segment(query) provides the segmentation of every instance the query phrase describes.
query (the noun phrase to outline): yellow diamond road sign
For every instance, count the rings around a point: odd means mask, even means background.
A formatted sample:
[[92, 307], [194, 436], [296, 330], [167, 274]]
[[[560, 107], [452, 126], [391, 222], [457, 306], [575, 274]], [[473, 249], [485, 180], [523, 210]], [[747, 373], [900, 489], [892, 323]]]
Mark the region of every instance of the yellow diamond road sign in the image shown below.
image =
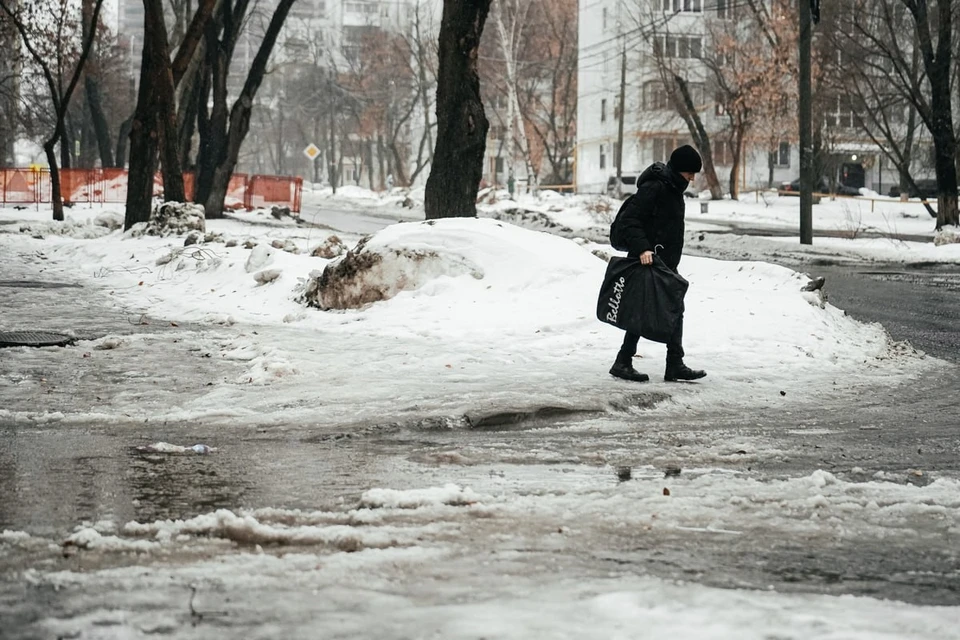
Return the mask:
[[304, 155], [310, 160], [314, 160], [320, 155], [321, 151], [315, 144], [311, 143], [303, 151]]

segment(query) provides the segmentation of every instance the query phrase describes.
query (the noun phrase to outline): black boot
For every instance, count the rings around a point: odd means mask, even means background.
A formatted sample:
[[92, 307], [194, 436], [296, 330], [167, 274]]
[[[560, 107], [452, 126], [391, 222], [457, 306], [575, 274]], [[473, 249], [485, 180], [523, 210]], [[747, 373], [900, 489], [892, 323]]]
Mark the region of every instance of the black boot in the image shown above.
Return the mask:
[[665, 371], [664, 380], [669, 382], [684, 381], [691, 381], [703, 378], [707, 375], [705, 371], [692, 369], [685, 365], [682, 360], [668, 360]]
[[631, 360], [625, 360], [619, 356], [608, 373], [613, 376], [625, 380], [639, 382], [646, 382], [650, 379], [648, 375], [637, 371], [633, 368]]

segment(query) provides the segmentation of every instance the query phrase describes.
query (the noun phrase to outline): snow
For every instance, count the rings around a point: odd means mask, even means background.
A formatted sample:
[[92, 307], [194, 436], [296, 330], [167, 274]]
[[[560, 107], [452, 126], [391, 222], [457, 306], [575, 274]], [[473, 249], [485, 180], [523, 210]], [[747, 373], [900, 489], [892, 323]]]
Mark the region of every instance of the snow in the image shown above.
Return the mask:
[[[77, 283], [102, 294], [107, 312], [149, 317], [175, 326], [164, 333], [109, 335], [79, 341], [75, 354], [143, 368], [159, 350], [177, 354], [186, 373], [202, 358], [214, 361], [218, 378], [185, 373], [188, 392], [162, 398], [130, 375], [126, 389], [103, 389], [109, 400], [89, 406], [80, 400], [0, 409], [0, 419], [11, 425], [77, 424], [122, 425], [135, 421], [237, 428], [254, 425], [267, 434], [293, 423], [317, 431], [364, 429], [371, 425], [433, 420], [452, 428], [541, 409], [621, 411], [645, 393], [652, 413], [677, 414], [707, 408], [789, 407], [803, 393], [839, 397], [924, 375], [943, 364], [891, 339], [881, 326], [857, 322], [816, 294], [801, 291], [809, 276], [762, 260], [772, 255], [804, 260], [816, 255], [868, 261], [957, 263], [960, 243], [934, 244], [933, 222], [919, 204], [886, 200], [824, 200], [815, 207], [815, 228], [847, 235], [802, 247], [795, 237], [761, 238], [710, 233], [733, 224], [795, 231], [798, 199], [748, 193], [739, 201], [688, 202], [688, 251], [679, 268], [691, 284], [686, 303], [685, 344], [690, 364], [710, 372], [698, 385], [662, 383], [663, 346], [642, 341], [635, 366], [652, 374], [645, 386], [618, 381], [606, 374], [623, 334], [595, 319], [596, 296], [611, 248], [602, 241], [619, 202], [588, 196], [485, 196], [480, 219], [422, 222], [422, 192], [380, 195], [356, 187], [305, 192], [301, 222], [256, 210], [206, 222], [206, 235], [186, 247], [182, 235], [135, 235], [101, 226], [106, 208], [75, 206], [64, 223], [49, 222], [49, 209], [0, 209], [0, 262], [42, 264], [43, 278]], [[210, 638], [216, 611], [230, 611], [229, 626], [253, 637], [317, 637], [318, 623], [333, 637], [650, 638], [959, 638], [960, 608], [919, 606], [860, 597], [732, 589], [651, 577], [608, 561], [579, 565], [575, 555], [549, 551], [585, 547], [606, 534], [635, 535], [636, 546], [655, 549], [660, 538], [679, 534], [744, 540], [772, 530], [810, 545], [869, 543], [892, 535], [922, 543], [960, 535], [960, 481], [939, 477], [915, 485], [867, 467], [841, 476], [821, 469], [778, 479], [758, 478], [747, 465], [784, 453], [733, 432], [715, 441], [663, 451], [642, 462], [621, 460], [622, 450], [582, 453], [594, 462], [528, 475], [526, 463], [565, 462], [536, 447], [510, 462], [490, 462], [469, 447], [438, 449], [429, 454], [435, 467], [414, 459], [399, 461], [388, 475], [394, 486], [368, 486], [352, 501], [311, 511], [276, 507], [220, 509], [177, 520], [84, 523], [49, 550], [51, 539], [22, 531], [0, 532], [0, 557], [17, 549], [144, 557], [133, 566], [58, 571], [45, 564], [23, 571], [25, 583], [67, 591], [76, 599], [77, 615], [39, 619], [35, 628], [40, 635], [115, 638], [154, 634]], [[336, 246], [334, 234], [373, 266], [350, 275], [356, 303], [325, 312], [304, 302], [326, 268], [346, 259], [310, 255], [318, 245]], [[140, 447], [146, 456], [199, 454], [185, 437]], [[914, 241], [863, 237], [867, 231], [909, 233]], [[182, 625], [185, 615], [211, 611], [200, 626]], [[626, 461], [633, 479], [616, 483], [614, 469]], [[189, 550], [190, 561], [164, 562], [174, 550]], [[664, 461], [683, 466], [681, 474], [664, 478]], [[9, 349], [3, 357], [28, 361], [24, 350]], [[25, 393], [38, 390], [35, 381], [22, 380]]]
[[[655, 382], [640, 389], [606, 375], [623, 333], [595, 320], [595, 299], [606, 263], [595, 254], [612, 254], [608, 245], [528, 229], [490, 218], [380, 223], [381, 230], [366, 239], [361, 253], [375, 255], [379, 263], [349, 284], [365, 298], [358, 308], [324, 312], [304, 304], [304, 294], [327, 266], [343, 259], [312, 257], [310, 250], [334, 234], [316, 224], [279, 223], [265, 211], [247, 213], [245, 219], [207, 220], [209, 241], [183, 246], [183, 236], [133, 236], [119, 232], [90, 236], [100, 209], [73, 207], [65, 224], [42, 221], [44, 211], [3, 209], [0, 218], [20, 222], [0, 228], [16, 232], [21, 224], [79, 230], [60, 235], [0, 234], [3, 255], [43, 253], [45, 274], [108, 292], [111, 303], [126, 313], [221, 328], [197, 349], [240, 368], [226, 380], [167, 406], [147, 406], [121, 394], [96, 409], [97, 421], [112, 410], [118, 419], [275, 424], [304, 420], [323, 425], [363, 424], [390, 416], [402, 419], [442, 418], [475, 420], [504, 411], [532, 412], [543, 406], [602, 411], [621, 394], [664, 389], [670, 396], [667, 406], [689, 403], [719, 407], [780, 398], [779, 392], [817, 385], [841, 389], [919, 374], [929, 363], [906, 346], [893, 343], [880, 326], [859, 324], [831, 305], [801, 291], [808, 277], [782, 267], [754, 261], [723, 261], [685, 255], [680, 270], [692, 284], [687, 299], [685, 343], [690, 363], [710, 372], [705, 384], [680, 388], [659, 382], [664, 352], [662, 345], [642, 341], [636, 367], [650, 373]], [[602, 227], [615, 210], [596, 198], [554, 196], [537, 201], [520, 199], [523, 206], [535, 204], [572, 231]], [[382, 202], [368, 192], [349, 189], [308, 199], [304, 217], [317, 221], [330, 201], [345, 211], [354, 206], [360, 226], [366, 223], [364, 202]], [[43, 422], [66, 411], [60, 407], [3, 412], [13, 422]], [[960, 245], [934, 246], [931, 240], [923, 249], [894, 249], [947, 259]], [[718, 209], [752, 211], [757, 218], [769, 209], [762, 204], [711, 202]], [[351, 248], [362, 237], [348, 231], [336, 231]], [[139, 348], [113, 338], [114, 352]], [[862, 241], [850, 241], [864, 252], [876, 251]]]

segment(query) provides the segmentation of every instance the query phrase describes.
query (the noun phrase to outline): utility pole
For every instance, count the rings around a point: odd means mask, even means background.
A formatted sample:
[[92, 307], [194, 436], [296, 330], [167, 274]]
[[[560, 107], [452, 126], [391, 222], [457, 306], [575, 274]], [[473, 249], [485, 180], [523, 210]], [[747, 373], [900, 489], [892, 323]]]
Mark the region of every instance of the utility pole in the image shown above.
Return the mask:
[[617, 198], [622, 197], [622, 167], [624, 132], [625, 108], [626, 66], [626, 41], [624, 37], [622, 45], [620, 85], [618, 108], [618, 132], [615, 158], [616, 169]]
[[812, 35], [811, 5], [816, 3], [817, 19], [819, 21], [819, 0], [798, 0], [800, 25], [799, 42], [799, 106], [800, 180], [800, 243], [811, 245], [813, 240], [812, 215], [814, 177], [813, 172], [812, 125], [811, 49]]

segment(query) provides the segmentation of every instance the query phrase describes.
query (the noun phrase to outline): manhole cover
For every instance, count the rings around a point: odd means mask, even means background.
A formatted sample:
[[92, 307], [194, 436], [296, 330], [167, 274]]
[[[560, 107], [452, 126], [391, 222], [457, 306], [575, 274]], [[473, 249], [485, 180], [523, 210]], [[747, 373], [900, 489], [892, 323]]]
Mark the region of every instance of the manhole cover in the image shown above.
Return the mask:
[[51, 332], [35, 331], [0, 331], [0, 348], [4, 347], [27, 346], [35, 347], [48, 346], [64, 346], [73, 343], [76, 338], [63, 334]]
[[0, 287], [19, 288], [45, 288], [49, 289], [56, 288], [81, 288], [81, 285], [70, 283], [49, 282], [39, 281], [21, 281], [19, 280], [5, 281], [0, 280]]

